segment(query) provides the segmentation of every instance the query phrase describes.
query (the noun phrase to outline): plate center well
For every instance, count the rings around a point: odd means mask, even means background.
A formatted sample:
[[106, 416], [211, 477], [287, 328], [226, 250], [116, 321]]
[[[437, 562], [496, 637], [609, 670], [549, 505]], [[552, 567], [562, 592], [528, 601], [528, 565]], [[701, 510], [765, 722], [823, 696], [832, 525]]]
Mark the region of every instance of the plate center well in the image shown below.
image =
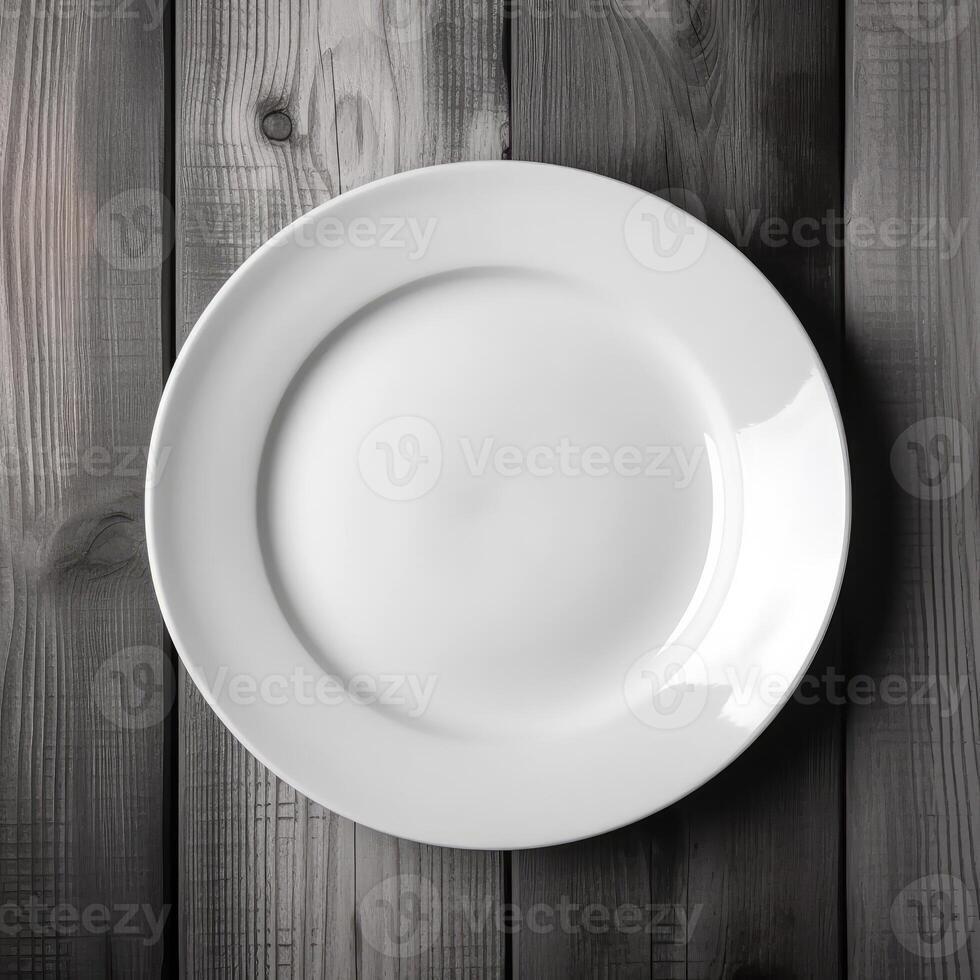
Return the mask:
[[553, 733], [610, 723], [627, 713], [622, 691], [626, 670], [643, 652], [666, 643], [690, 606], [703, 571], [712, 527], [713, 475], [709, 447], [719, 428], [699, 367], [657, 319], [654, 306], [637, 310], [550, 273], [486, 268], [437, 276], [389, 294], [331, 332], [292, 382], [268, 436], [258, 491], [258, 519], [268, 577], [286, 618], [318, 664], [408, 724], [462, 736], [518, 732]]

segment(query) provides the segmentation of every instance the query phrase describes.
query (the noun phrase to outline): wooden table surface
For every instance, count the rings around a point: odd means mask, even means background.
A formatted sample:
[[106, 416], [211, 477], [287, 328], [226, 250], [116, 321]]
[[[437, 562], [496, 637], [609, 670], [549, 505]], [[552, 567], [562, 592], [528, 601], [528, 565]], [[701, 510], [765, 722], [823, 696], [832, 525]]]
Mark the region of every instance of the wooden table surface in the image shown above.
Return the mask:
[[[980, 977], [977, 917], [980, 790], [977, 636], [980, 625], [977, 457], [980, 16], [969, 0], [355, 0], [16, 0], [0, 11], [0, 977], [194, 977], [850, 978]], [[508, 854], [449, 850], [393, 839], [333, 815], [270, 774], [224, 729], [177, 666], [156, 606], [144, 546], [142, 495], [150, 426], [173, 355], [225, 277], [271, 234], [319, 202], [383, 175], [436, 162], [503, 157], [554, 162], [595, 171], [671, 197], [741, 247], [792, 304], [826, 362], [844, 407], [855, 486], [854, 534], [844, 598], [805, 688], [738, 762], [687, 799], [631, 827], [574, 845]]]

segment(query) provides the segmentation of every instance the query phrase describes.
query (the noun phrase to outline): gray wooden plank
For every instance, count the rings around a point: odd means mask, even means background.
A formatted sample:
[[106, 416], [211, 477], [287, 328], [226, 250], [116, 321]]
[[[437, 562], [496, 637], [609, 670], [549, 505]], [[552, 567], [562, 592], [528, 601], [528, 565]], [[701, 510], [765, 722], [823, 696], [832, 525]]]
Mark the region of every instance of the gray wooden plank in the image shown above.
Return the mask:
[[506, 932], [504, 905], [506, 863], [498, 852], [431, 847], [389, 836], [359, 825], [357, 831], [358, 977], [437, 978], [447, 977], [480, 979], [505, 976]]
[[[333, 133], [333, 87], [328, 50], [315, 43], [319, 14], [315, 5], [188, 2], [177, 10], [177, 327], [179, 344], [221, 283], [264, 240], [295, 217], [338, 192], [339, 180]], [[306, 799], [263, 768], [222, 726], [182, 670], [179, 695], [180, 853], [180, 963], [182, 975], [255, 977], [271, 975], [346, 977], [353, 975], [353, 826]], [[295, 132], [287, 142], [268, 139], [262, 128], [266, 115], [287, 106]]]
[[[179, 18], [178, 197], [179, 332], [182, 339], [219, 285], [254, 248], [294, 217], [343, 190], [410, 167], [452, 160], [500, 156], [507, 118], [505, 81], [499, 60], [500, 8], [495, 2], [476, 12], [459, 3], [418, 4], [357, 0], [247, 4], [190, 0]], [[492, 976], [501, 972], [503, 938], [463, 910], [497, 906], [501, 884], [501, 858], [397, 842], [332, 815], [268, 773], [226, 732], [185, 677], [181, 691], [181, 956], [186, 975], [301, 975], [349, 977], [441, 975], [449, 967], [456, 976]], [[403, 876], [407, 867], [437, 904], [439, 928], [422, 946], [389, 942], [390, 931], [418, 912]]]
[[686, 832], [667, 814], [614, 833], [563, 846], [517, 852], [514, 857], [513, 901], [519, 926], [512, 939], [516, 975], [559, 980], [572, 977], [607, 977], [619, 980], [641, 980], [653, 976], [683, 975], [684, 963], [678, 956], [679, 921], [685, 916], [684, 881], [676, 878], [676, 849], [686, 851]]
[[852, 977], [970, 977], [980, 973], [978, 837], [980, 833], [980, 725], [977, 701], [977, 639], [980, 622], [978, 547], [978, 366], [977, 355], [980, 129], [978, 121], [980, 24], [973, 4], [925, 5], [853, 0], [847, 4], [849, 38], [847, 205], [853, 231], [846, 250], [846, 329], [851, 413], [858, 425], [855, 458], [855, 577], [866, 583], [848, 598], [852, 673], [868, 677], [875, 699], [849, 708], [847, 746], [848, 842], [847, 881], [848, 961]]
[[164, 726], [173, 692], [172, 670], [148, 572], [142, 524], [142, 494], [149, 433], [162, 382], [161, 281], [166, 203], [161, 195], [164, 170], [166, 29], [158, 12], [142, 7], [127, 18], [107, 17], [85, 4], [59, 8], [19, 4], [4, 9], [0, 25], [0, 561], [0, 975], [91, 977], [160, 975], [164, 952], [159, 930], [168, 917], [164, 796], [168, 764]]
[[[535, 6], [537, 17], [519, 7], [513, 34], [513, 155], [518, 158], [560, 163], [599, 172], [663, 195], [694, 212], [745, 250], [794, 306], [833, 374], [837, 373], [841, 335], [841, 251], [829, 232], [795, 225], [801, 219], [821, 220], [841, 208], [840, 23], [836, 5], [826, 0], [628, 4], [608, 2], [578, 6], [574, 17], [565, 5]], [[841, 815], [840, 714], [823, 700], [816, 706], [790, 705], [776, 724], [726, 773], [664, 814], [558, 856], [546, 850], [522, 855], [514, 888], [520, 906], [562, 899], [614, 907], [625, 899], [676, 912], [686, 927], [652, 936], [645, 961], [640, 944], [614, 932], [589, 939], [589, 955], [582, 956], [579, 936], [519, 934], [515, 942], [520, 976], [639, 976], [644, 961], [651, 975], [667, 977], [763, 976], [828, 977], [839, 975], [838, 889]], [[840, 660], [832, 637], [818, 657], [817, 673]], [[650, 881], [643, 882], [644, 860], [650, 865]], [[637, 841], [637, 834], [650, 838], [646, 851]], [[624, 964], [624, 943], [633, 951]]]

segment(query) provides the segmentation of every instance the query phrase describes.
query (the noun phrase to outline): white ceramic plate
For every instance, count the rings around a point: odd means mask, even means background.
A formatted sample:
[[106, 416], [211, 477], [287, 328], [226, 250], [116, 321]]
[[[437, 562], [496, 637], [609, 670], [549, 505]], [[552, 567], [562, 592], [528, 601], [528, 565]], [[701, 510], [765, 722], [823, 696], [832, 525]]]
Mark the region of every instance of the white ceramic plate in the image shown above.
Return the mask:
[[849, 483], [841, 421], [825, 372], [798, 321], [770, 284], [726, 241], [659, 198], [584, 172], [536, 164], [497, 162], [452, 165], [405, 173], [339, 197], [295, 222], [252, 256], [211, 302], [177, 360], [154, 429], [146, 503], [150, 565], [167, 624], [189, 673], [226, 725], [265, 765], [326, 807], [383, 831], [427, 842], [466, 847], [527, 847], [580, 838], [630, 822], [673, 802], [717, 773], [756, 737], [794, 690], [822, 637], [838, 592], [848, 537]]

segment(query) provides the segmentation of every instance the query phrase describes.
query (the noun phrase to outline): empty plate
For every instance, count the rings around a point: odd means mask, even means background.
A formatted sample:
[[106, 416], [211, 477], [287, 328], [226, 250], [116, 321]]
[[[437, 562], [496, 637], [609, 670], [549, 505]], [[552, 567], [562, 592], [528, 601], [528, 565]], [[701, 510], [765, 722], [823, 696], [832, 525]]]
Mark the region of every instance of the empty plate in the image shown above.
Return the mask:
[[444, 845], [517, 848], [571, 840], [622, 825], [664, 807], [717, 773], [756, 737], [792, 693], [821, 639], [838, 593], [849, 531], [848, 468], [840, 418], [826, 375], [800, 324], [774, 289], [738, 251], [681, 210], [629, 186], [574, 170], [513, 161], [436, 167], [398, 175], [343, 195], [291, 224], [250, 258], [211, 302], [177, 360], [154, 427], [146, 504], [150, 564], [167, 625], [190, 675], [226, 725], [262, 763], [329, 809], [391, 834]]

